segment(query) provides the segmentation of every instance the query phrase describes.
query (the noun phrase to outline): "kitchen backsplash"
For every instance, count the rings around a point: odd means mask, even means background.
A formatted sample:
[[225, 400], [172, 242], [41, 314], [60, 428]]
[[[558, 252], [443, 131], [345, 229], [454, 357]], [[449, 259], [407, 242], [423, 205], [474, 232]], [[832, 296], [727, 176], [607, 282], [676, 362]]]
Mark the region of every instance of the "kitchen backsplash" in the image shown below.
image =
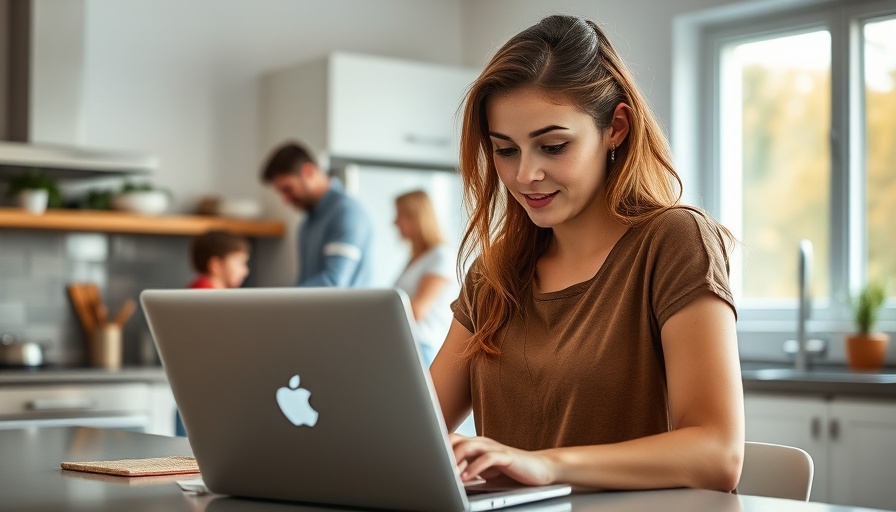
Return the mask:
[[[93, 282], [99, 286], [103, 299], [111, 314], [115, 314], [127, 298], [137, 299], [141, 291], [148, 288], [184, 288], [194, 276], [189, 263], [189, 237], [32, 231], [0, 230], [0, 332], [11, 332], [27, 340], [48, 342], [46, 359], [50, 364], [71, 365], [84, 364], [86, 358], [85, 339], [66, 292], [66, 285], [71, 282]], [[156, 358], [143, 312], [139, 307], [124, 329], [124, 365], [152, 364]]]

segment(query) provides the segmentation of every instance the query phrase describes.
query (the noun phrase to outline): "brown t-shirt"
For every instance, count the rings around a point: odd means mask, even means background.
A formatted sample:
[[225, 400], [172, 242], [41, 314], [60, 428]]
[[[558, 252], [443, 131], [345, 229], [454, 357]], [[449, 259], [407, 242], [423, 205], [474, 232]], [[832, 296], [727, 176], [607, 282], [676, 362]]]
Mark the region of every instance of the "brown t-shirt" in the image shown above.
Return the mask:
[[[522, 315], [516, 315], [496, 334], [501, 352], [499, 357], [473, 359], [470, 371], [473, 410], [477, 432], [507, 445], [527, 450], [618, 442], [669, 431], [670, 425], [660, 329], [668, 318], [704, 292], [717, 295], [735, 309], [728, 283], [728, 267], [720, 231], [698, 214], [685, 208], [674, 208], [628, 230], [614, 246], [601, 268], [592, 279], [555, 292], [541, 293], [533, 285], [521, 299]], [[475, 332], [469, 306], [472, 282], [468, 274], [459, 299], [451, 305], [456, 319], [471, 332]]]

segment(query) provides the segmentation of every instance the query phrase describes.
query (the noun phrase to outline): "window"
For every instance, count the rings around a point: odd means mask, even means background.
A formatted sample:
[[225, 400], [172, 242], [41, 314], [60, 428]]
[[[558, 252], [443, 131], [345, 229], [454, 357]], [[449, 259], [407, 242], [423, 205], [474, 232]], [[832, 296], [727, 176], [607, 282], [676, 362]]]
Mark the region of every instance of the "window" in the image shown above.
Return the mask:
[[896, 40], [896, 0], [843, 1], [797, 10], [744, 18], [742, 11], [731, 21], [700, 23], [698, 45], [703, 54], [697, 67], [698, 85], [711, 101], [693, 103], [701, 113], [696, 140], [708, 142], [697, 157], [702, 178], [704, 206], [734, 232], [740, 243], [732, 261], [732, 287], [739, 305], [742, 331], [793, 331], [798, 291], [798, 246], [801, 239], [810, 239], [814, 247], [812, 283], [814, 329], [837, 332], [852, 330], [847, 297], [867, 280], [882, 280], [887, 284], [888, 302], [883, 321], [896, 320]]
[[887, 280], [889, 296], [896, 296], [896, 213], [896, 16], [888, 19], [870, 21], [863, 26], [864, 46], [865, 146], [867, 176], [866, 209], [867, 226], [868, 278], [878, 280]]
[[[739, 259], [741, 263], [732, 285], [746, 302], [777, 301], [797, 296], [797, 267], [793, 255], [801, 239], [806, 238], [814, 243], [814, 266], [821, 268], [828, 266], [831, 158], [826, 149], [830, 132], [831, 76], [830, 33], [824, 29], [794, 35], [775, 36], [747, 42], [734, 41], [725, 45], [720, 56], [723, 66], [721, 89], [724, 96], [720, 112], [721, 159], [720, 168], [723, 195], [719, 219], [736, 232], [741, 242]], [[813, 291], [820, 296], [827, 295], [830, 284], [826, 273], [814, 273]]]

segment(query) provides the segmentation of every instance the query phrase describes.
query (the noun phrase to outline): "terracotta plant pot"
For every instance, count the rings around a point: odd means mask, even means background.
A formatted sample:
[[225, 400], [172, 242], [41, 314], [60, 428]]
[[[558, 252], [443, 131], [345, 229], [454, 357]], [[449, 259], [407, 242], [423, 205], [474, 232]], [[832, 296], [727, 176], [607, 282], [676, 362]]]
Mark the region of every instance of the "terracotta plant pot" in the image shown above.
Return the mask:
[[846, 337], [846, 351], [848, 367], [852, 370], [861, 371], [871, 371], [880, 370], [883, 365], [889, 341], [889, 336], [885, 333], [871, 333], [867, 334], [857, 334]]

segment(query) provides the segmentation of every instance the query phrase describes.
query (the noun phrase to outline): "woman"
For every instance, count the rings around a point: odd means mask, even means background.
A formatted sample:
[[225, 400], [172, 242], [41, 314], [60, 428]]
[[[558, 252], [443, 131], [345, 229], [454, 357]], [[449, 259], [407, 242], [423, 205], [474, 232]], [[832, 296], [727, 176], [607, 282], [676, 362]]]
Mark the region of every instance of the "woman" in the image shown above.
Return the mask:
[[632, 77], [602, 31], [593, 22], [569, 16], [550, 16], [512, 38], [497, 52], [468, 92], [461, 137], [461, 169], [470, 219], [461, 254], [477, 256], [452, 307], [456, 317], [430, 372], [450, 432], [472, 408], [479, 437], [451, 436], [462, 480], [508, 478], [530, 485], [563, 483], [600, 489], [636, 489], [690, 487], [730, 491], [736, 487], [742, 465], [744, 436], [743, 403], [735, 326], [735, 311], [728, 284], [727, 231], [699, 210], [680, 206], [680, 180], [673, 168], [667, 142]]
[[418, 190], [406, 193], [396, 198], [396, 215], [395, 224], [402, 238], [410, 243], [411, 256], [408, 264], [396, 282], [396, 288], [402, 289], [409, 297], [412, 311], [417, 324], [417, 338], [426, 366], [430, 365], [449, 329], [452, 319], [450, 304], [457, 295], [458, 289], [453, 251], [445, 242], [433, 207], [427, 193]]

